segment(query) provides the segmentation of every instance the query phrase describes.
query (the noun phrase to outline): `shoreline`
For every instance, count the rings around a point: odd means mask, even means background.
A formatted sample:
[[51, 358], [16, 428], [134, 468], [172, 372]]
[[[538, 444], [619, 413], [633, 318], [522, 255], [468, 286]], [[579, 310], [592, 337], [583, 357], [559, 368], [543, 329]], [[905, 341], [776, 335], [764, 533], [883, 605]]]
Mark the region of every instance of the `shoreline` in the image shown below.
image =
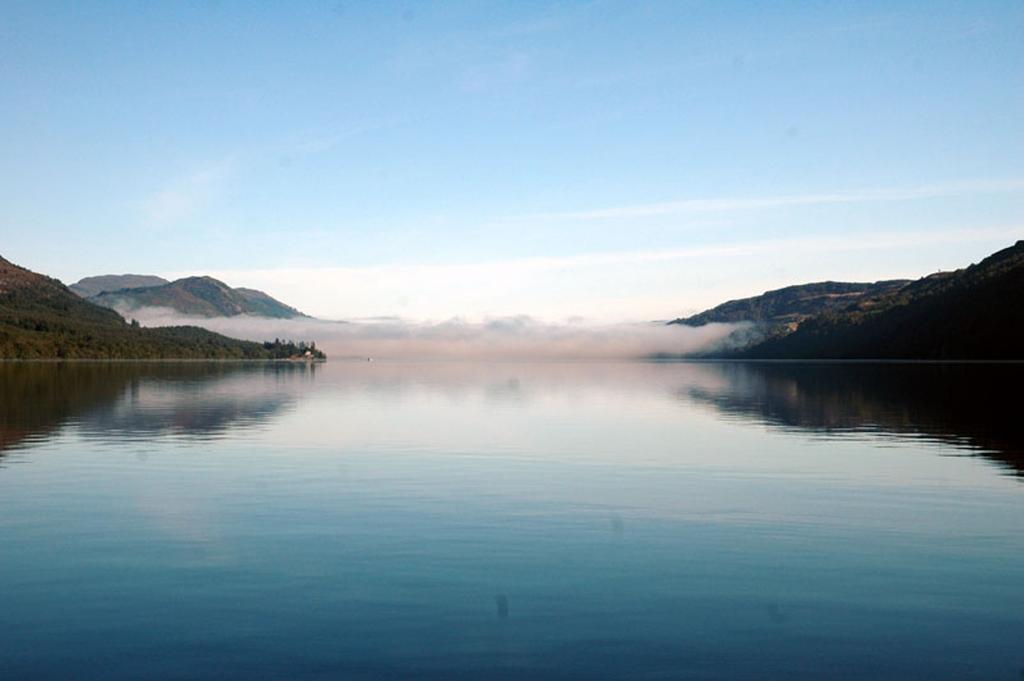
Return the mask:
[[325, 364], [327, 359], [297, 359], [285, 358], [269, 359], [247, 358], [0, 358], [0, 364], [7, 363], [135, 363], [249, 363], [272, 364]]
[[[484, 358], [468, 357], [375, 357], [374, 362], [425, 363], [496, 363], [542, 364], [561, 363], [568, 364], [591, 363], [684, 364], [817, 364], [821, 365], [858, 364], [984, 365], [1024, 364], [1024, 359], [920, 359], [834, 358], [762, 359], [686, 357], [672, 358], [632, 357], [533, 358], [501, 357]], [[327, 364], [327, 359], [280, 358], [276, 359], [234, 358], [0, 358], [0, 364], [31, 363], [182, 363], [253, 364], [286, 364], [290, 365]], [[336, 358], [334, 363], [366, 363], [365, 359], [355, 358]]]

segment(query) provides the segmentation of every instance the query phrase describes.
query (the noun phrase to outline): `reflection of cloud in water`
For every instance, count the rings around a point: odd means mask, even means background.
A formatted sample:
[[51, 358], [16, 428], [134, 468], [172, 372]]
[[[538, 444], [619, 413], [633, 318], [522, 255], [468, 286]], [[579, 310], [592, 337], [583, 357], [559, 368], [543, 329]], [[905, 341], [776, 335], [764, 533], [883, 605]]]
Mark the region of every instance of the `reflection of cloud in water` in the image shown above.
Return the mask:
[[661, 399], [677, 392], [680, 382], [711, 387], [722, 386], [723, 380], [718, 375], [704, 371], [699, 364], [622, 361], [572, 362], [539, 362], [517, 361], [466, 362], [434, 361], [330, 362], [328, 371], [318, 379], [317, 390], [355, 397], [378, 397], [383, 400], [420, 396], [441, 396], [456, 402], [479, 400], [489, 403], [515, 403], [526, 404], [554, 396], [586, 396], [605, 395], [626, 396], [636, 399]]
[[216, 439], [232, 428], [246, 428], [263, 422], [294, 401], [294, 394], [283, 385], [273, 392], [264, 390], [253, 391], [252, 377], [243, 374], [221, 379], [211, 384], [144, 379], [132, 383], [127, 393], [107, 409], [93, 411], [81, 419], [81, 427], [86, 435], [99, 434], [105, 437], [149, 437], [155, 433], [167, 433], [191, 439]]
[[[321, 367], [287, 363], [25, 363], [0, 366], [0, 452], [44, 441], [67, 424], [75, 424], [84, 436], [131, 442], [160, 434], [189, 439], [217, 439], [234, 429], [258, 428], [284, 412], [307, 392], [315, 391], [317, 399], [306, 402], [319, 420], [318, 435], [284, 431], [282, 437], [328, 440], [333, 447], [349, 441], [372, 445], [381, 439], [449, 444], [457, 448], [516, 443], [524, 447], [542, 447], [551, 433], [507, 433], [505, 440], [475, 423], [459, 423], [470, 412], [484, 424], [488, 408], [541, 410], [554, 418], [572, 418], [576, 404], [599, 405], [600, 409], [661, 410], [677, 395], [690, 403], [711, 406], [720, 417], [835, 437], [864, 436], [930, 440], [982, 454], [1024, 475], [1024, 432], [1010, 395], [1024, 376], [1024, 365], [840, 364], [784, 363], [488, 362], [333, 362]], [[406, 411], [402, 423], [390, 420], [391, 409], [413, 400], [431, 409]], [[626, 445], [613, 438], [594, 446], [612, 453]], [[658, 438], [656, 430], [634, 434], [633, 443], [644, 437]], [[345, 412], [345, 405], [372, 407], [371, 411]]]
[[[110, 444], [136, 443], [167, 436], [192, 440], [217, 439], [238, 428], [251, 428], [266, 421], [289, 406], [312, 381], [317, 367], [303, 364], [278, 363], [254, 364], [223, 362], [212, 363], [72, 362], [0, 364], [0, 382], [3, 398], [0, 402], [0, 458], [5, 450], [23, 448], [42, 443], [71, 425], [81, 435]], [[160, 477], [140, 476], [134, 502], [141, 517], [148, 519], [152, 531], [163, 535], [183, 550], [173, 555], [192, 564], [223, 564], [231, 559], [207, 493], [186, 485], [166, 486]], [[138, 452], [144, 461], [145, 450]]]

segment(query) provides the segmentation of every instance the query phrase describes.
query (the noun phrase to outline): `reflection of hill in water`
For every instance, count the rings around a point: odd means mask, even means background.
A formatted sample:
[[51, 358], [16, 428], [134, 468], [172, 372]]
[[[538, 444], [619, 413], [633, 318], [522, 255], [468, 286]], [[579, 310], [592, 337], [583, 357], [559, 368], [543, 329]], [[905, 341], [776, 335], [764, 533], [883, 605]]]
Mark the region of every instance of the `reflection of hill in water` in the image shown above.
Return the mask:
[[311, 375], [312, 368], [302, 364], [188, 363], [125, 363], [111, 362], [29, 363], [0, 364], [0, 453], [23, 442], [44, 439], [68, 423], [79, 423], [86, 434], [115, 432], [125, 435], [165, 432], [200, 438], [216, 436], [229, 428], [261, 420], [278, 411], [293, 400], [292, 392], [286, 389], [266, 391], [262, 382], [268, 374], [287, 380], [303, 375]]
[[[606, 393], [618, 400], [641, 400], [677, 391], [697, 403], [710, 404], [727, 417], [831, 435], [859, 432], [943, 442], [994, 459], [1024, 477], [1024, 423], [1018, 414], [1015, 390], [1024, 378], [1024, 364], [955, 365], [917, 364], [753, 363], [519, 365], [353, 363], [333, 366], [318, 378], [318, 390], [342, 399], [375, 397], [389, 402], [405, 395], [447, 396], [454, 403], [481, 399], [489, 404], [525, 405], [540, 396]], [[6, 450], [48, 438], [68, 424], [84, 436], [126, 439], [162, 434], [191, 439], [217, 439], [230, 429], [253, 428], [291, 405], [317, 369], [303, 364], [81, 362], [77, 363], [0, 363], [0, 458]]]
[[725, 414], [757, 420], [770, 425], [830, 433], [857, 431], [911, 438], [922, 438], [959, 446], [997, 461], [1024, 477], [1024, 430], [1015, 393], [1024, 376], [1024, 364], [1011, 364], [724, 363], [706, 365], [727, 381], [723, 389], [685, 387], [685, 395], [700, 402], [711, 404]]

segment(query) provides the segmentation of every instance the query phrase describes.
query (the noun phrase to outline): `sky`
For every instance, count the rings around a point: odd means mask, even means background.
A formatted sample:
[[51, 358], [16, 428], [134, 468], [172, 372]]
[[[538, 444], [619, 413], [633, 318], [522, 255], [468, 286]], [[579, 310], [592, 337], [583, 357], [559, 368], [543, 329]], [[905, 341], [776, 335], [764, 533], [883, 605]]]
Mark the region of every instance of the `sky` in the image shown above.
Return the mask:
[[666, 319], [795, 282], [916, 277], [969, 264], [1024, 237], [1024, 3], [1012, 2], [485, 2], [5, 2], [0, 9], [0, 256], [69, 283], [88, 275], [129, 272], [178, 276], [209, 273], [232, 285], [257, 287], [319, 318], [484, 319], [516, 315], [607, 322]]

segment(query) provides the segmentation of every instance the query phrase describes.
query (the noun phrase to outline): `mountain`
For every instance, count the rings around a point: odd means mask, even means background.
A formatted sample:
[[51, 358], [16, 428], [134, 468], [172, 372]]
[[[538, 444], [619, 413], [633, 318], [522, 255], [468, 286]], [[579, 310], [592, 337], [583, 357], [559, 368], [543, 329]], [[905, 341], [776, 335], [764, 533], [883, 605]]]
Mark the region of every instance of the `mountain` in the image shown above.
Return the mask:
[[[271, 359], [302, 355], [307, 349], [304, 344], [279, 343], [259, 343], [237, 340], [195, 327], [142, 328], [128, 323], [114, 311], [94, 304], [80, 297], [57, 280], [19, 267], [0, 257], [0, 359], [63, 358], [145, 359], [196, 358]], [[323, 354], [310, 346], [311, 354], [321, 359]]]
[[123, 274], [125, 275], [106, 275], [87, 277], [69, 286], [70, 290], [85, 298], [92, 297], [104, 292], [121, 290], [122, 289], [158, 286], [170, 283], [165, 279], [157, 276], [149, 275]]
[[264, 292], [254, 289], [238, 287], [232, 290], [245, 300], [248, 310], [245, 314], [268, 317], [289, 318], [308, 316], [298, 310], [278, 301]]
[[226, 317], [245, 315], [286, 319], [307, 316], [297, 310], [260, 291], [242, 288], [234, 289], [211, 276], [185, 278], [161, 285], [130, 288], [119, 290], [102, 292], [89, 298], [92, 303], [127, 313], [138, 308], [149, 307], [170, 308], [183, 315], [202, 317]]
[[893, 293], [908, 284], [910, 280], [892, 280], [872, 283], [855, 283], [830, 281], [791, 286], [767, 292], [759, 296], [729, 301], [693, 316], [672, 320], [669, 324], [700, 326], [711, 323], [757, 322], [769, 337], [791, 331], [807, 318], [831, 310], [836, 310]]
[[886, 294], [861, 299], [843, 308], [828, 310], [805, 320], [792, 333], [767, 339], [731, 354], [736, 357], [764, 359], [1024, 359], [1024, 240], [964, 269], [928, 276]]

